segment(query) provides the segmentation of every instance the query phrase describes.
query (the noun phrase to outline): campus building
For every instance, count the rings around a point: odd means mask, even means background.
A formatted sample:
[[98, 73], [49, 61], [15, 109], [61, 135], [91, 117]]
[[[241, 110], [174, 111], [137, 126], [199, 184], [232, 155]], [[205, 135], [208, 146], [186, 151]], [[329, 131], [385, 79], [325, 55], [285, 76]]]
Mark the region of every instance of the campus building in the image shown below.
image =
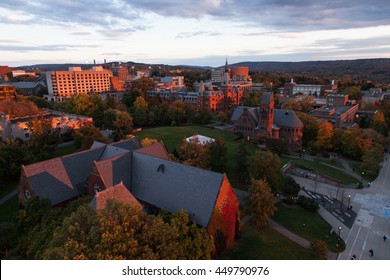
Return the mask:
[[90, 70], [81, 70], [81, 67], [69, 67], [69, 71], [50, 71], [46, 72], [46, 80], [48, 95], [43, 96], [49, 101], [60, 102], [67, 98], [77, 95], [92, 93], [109, 93], [111, 85], [110, 80], [112, 73], [110, 70], [106, 70], [101, 66], [95, 66]]
[[303, 124], [293, 111], [290, 110], [274, 109], [274, 95], [270, 92], [266, 92], [262, 94], [259, 107], [250, 107], [238, 106], [234, 111], [230, 120], [233, 122], [233, 131], [242, 133], [246, 137], [259, 137], [265, 139], [274, 139], [286, 141], [291, 149], [298, 150], [301, 148], [302, 142]]

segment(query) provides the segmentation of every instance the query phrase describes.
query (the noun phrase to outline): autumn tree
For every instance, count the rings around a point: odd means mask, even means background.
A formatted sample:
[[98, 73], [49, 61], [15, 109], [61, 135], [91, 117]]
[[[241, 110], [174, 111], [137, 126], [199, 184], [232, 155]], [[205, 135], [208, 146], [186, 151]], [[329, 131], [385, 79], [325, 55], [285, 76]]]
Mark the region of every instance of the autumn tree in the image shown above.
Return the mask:
[[0, 179], [6, 179], [19, 177], [22, 164], [29, 163], [26, 146], [21, 144], [22, 143], [14, 142], [4, 143], [0, 142]]
[[199, 139], [195, 138], [188, 142], [184, 139], [182, 144], [180, 148], [180, 158], [183, 162], [185, 164], [200, 168], [207, 169], [209, 165], [210, 156], [207, 149], [207, 146], [200, 144]]
[[41, 112], [40, 111], [39, 109], [33, 102], [29, 101], [21, 101], [7, 100], [3, 100], [1, 101], [0, 102], [0, 110], [3, 114], [8, 115], [12, 118], [17, 118], [29, 116], [33, 116]]
[[365, 153], [362, 157], [362, 162], [360, 166], [360, 171], [364, 171], [365, 175], [367, 178], [371, 178], [372, 180], [377, 177], [381, 168], [380, 165], [384, 158], [383, 153], [384, 153], [384, 149], [382, 145], [377, 144], [372, 148]]
[[275, 205], [276, 204], [276, 200], [269, 186], [268, 185], [267, 181], [263, 180], [259, 180], [251, 179], [249, 190], [248, 201], [248, 212], [252, 214], [255, 222], [257, 226], [265, 226], [269, 224], [271, 218], [274, 214], [277, 209]]
[[315, 146], [316, 146], [318, 150], [324, 150], [328, 151], [332, 149], [333, 145], [332, 146], [333, 132], [333, 127], [331, 123], [327, 122], [321, 122], [318, 124], [317, 141], [316, 139]]
[[251, 179], [260, 180], [265, 180], [269, 183], [272, 188], [276, 190], [280, 187], [280, 178], [281, 174], [280, 169], [280, 160], [278, 156], [269, 151], [265, 151], [257, 150], [255, 154], [249, 158], [249, 175]]
[[152, 139], [148, 138], [145, 138], [141, 140], [141, 146], [144, 147], [149, 146], [153, 144], [158, 143], [158, 140], [156, 139], [150, 138]]
[[314, 241], [310, 243], [310, 249], [309, 247], [313, 259], [318, 260], [326, 260], [328, 256], [328, 248], [326, 242], [321, 240], [314, 240]]
[[133, 119], [129, 113], [125, 111], [121, 111], [117, 109], [108, 109], [104, 114], [104, 119], [105, 127], [114, 131], [113, 136], [115, 141], [122, 140], [120, 139], [125, 139], [126, 135], [127, 135], [132, 132], [133, 128]]
[[385, 120], [385, 119], [384, 115], [382, 111], [378, 111], [374, 116], [373, 120], [370, 126], [371, 128], [385, 136], [387, 136], [387, 134], [389, 131], [389, 127]]
[[186, 120], [186, 107], [183, 101], [177, 100], [173, 102], [168, 111], [168, 116], [171, 123], [181, 124], [185, 122]]

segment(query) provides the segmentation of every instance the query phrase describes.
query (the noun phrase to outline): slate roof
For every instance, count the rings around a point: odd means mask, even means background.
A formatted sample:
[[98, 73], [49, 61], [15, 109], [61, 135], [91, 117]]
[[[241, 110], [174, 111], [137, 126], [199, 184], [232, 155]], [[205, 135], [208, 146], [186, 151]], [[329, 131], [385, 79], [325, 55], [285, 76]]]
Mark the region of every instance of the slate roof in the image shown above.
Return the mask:
[[130, 151], [138, 149], [142, 147], [138, 139], [139, 138], [134, 137], [129, 139], [128, 139], [113, 143], [111, 145], [116, 147], [124, 149]]
[[187, 211], [191, 219], [202, 226], [207, 227], [212, 214], [224, 175], [222, 174], [185, 165], [175, 162], [158, 158], [136, 152], [133, 153], [132, 168], [132, 192], [135, 197], [140, 200], [171, 212], [177, 212], [181, 210]]
[[238, 120], [242, 114], [244, 110], [244, 108], [250, 109], [254, 109], [254, 107], [241, 106], [237, 106], [233, 112], [232, 116], [231, 117], [231, 121], [234, 122]]
[[303, 124], [293, 111], [290, 110], [274, 109], [274, 124], [280, 127], [303, 127]]
[[119, 183], [119, 184], [104, 190], [100, 192], [96, 193], [90, 204], [91, 209], [99, 210], [103, 209], [106, 207], [107, 201], [111, 200], [115, 200], [122, 203], [129, 205], [133, 205], [139, 209], [143, 209], [141, 205], [135, 197], [128, 191], [123, 183]]
[[132, 155], [129, 152], [125, 154], [119, 155], [114, 157], [103, 160], [98, 161], [95, 163], [98, 170], [107, 188], [111, 187], [118, 184], [122, 181], [126, 187], [131, 188], [131, 159]]
[[92, 167], [93, 161], [98, 159], [104, 150], [104, 147], [98, 147], [98, 148], [87, 150], [67, 156], [52, 159], [30, 165], [24, 166], [25, 173], [34, 192], [34, 194], [42, 198], [49, 199], [53, 206], [62, 202], [78, 196], [83, 193], [83, 184], [87, 178]]
[[166, 149], [164, 144], [161, 142], [159, 142], [136, 150], [133, 152], [149, 155], [163, 159], [169, 160], [169, 155]]

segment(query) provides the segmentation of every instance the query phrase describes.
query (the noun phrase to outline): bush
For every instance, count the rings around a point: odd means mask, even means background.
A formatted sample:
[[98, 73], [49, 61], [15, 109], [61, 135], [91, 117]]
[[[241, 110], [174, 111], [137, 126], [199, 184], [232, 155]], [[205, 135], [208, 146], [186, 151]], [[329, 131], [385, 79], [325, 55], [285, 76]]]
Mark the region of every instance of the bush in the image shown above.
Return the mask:
[[306, 197], [301, 195], [298, 199], [298, 205], [307, 210], [311, 212], [317, 213], [315, 212], [317, 212], [319, 208], [319, 204], [314, 200], [311, 198]]

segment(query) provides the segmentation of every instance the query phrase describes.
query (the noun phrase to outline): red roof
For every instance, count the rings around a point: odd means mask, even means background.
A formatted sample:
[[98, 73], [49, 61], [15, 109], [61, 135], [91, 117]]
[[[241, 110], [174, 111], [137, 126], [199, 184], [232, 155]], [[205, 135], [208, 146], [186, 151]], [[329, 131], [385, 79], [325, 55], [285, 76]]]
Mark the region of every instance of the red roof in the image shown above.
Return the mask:
[[137, 207], [138, 209], [142, 209], [141, 205], [138, 201], [127, 189], [122, 182], [112, 187], [106, 189], [100, 192], [96, 193], [95, 197], [96, 201], [95, 207], [97, 211], [98, 210], [104, 209], [108, 200], [115, 200], [119, 202]]
[[135, 152], [147, 155], [153, 156], [158, 158], [163, 159], [169, 160], [169, 156], [167, 151], [163, 143], [161, 142], [160, 142], [144, 147], [140, 148], [134, 151]]

